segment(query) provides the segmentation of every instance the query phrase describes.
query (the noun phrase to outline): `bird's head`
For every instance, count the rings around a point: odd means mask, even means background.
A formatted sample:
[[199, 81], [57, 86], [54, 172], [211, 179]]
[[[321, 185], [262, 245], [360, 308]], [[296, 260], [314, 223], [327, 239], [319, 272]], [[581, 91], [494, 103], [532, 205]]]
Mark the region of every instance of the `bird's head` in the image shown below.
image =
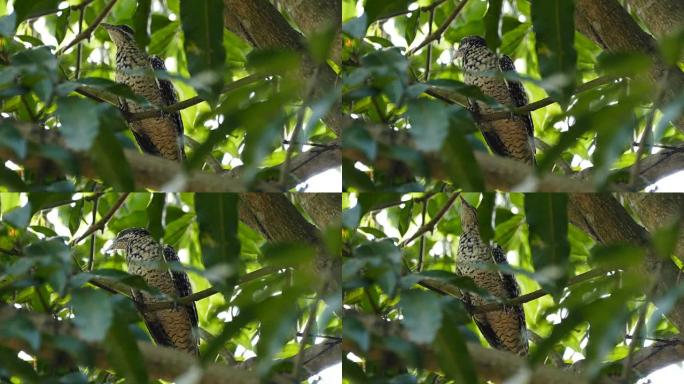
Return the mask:
[[471, 205], [460, 195], [461, 205], [459, 211], [461, 226], [464, 230], [471, 228], [478, 228], [478, 219], [477, 210]]
[[122, 46], [126, 44], [136, 44], [135, 38], [135, 34], [132, 28], [126, 25], [115, 25], [103, 23], [99, 25], [101, 25], [108, 33], [114, 44], [118, 47]]
[[479, 36], [473, 35], [474, 36], [469, 36], [462, 38], [459, 44], [455, 57], [455, 59], [464, 57], [466, 53], [470, 51], [475, 48], [487, 47], [485, 39]]
[[118, 234], [111, 245], [105, 250], [105, 253], [111, 252], [117, 250], [126, 250], [131, 241], [147, 237], [151, 237], [150, 233], [146, 229], [142, 228], [129, 228], [121, 231]]

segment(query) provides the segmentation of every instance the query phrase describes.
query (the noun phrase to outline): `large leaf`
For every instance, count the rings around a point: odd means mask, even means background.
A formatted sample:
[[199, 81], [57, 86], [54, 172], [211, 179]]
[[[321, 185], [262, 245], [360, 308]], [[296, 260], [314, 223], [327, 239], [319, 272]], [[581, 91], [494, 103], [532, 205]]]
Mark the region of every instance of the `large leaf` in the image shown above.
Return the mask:
[[469, 354], [465, 340], [458, 327], [461, 323], [459, 320], [465, 312], [463, 306], [459, 306], [453, 301], [451, 305], [444, 305], [443, 318], [438, 334], [433, 343], [439, 364], [447, 377], [457, 382], [470, 383], [475, 383], [479, 382], [475, 371], [475, 366]]
[[33, 15], [40, 14], [49, 11], [57, 10], [60, 0], [33, 0], [29, 1], [25, 0], [19, 1], [14, 1], [14, 8], [16, 15], [16, 20], [17, 24]]
[[108, 294], [101, 290], [88, 289], [82, 288], [72, 292], [71, 304], [74, 312], [74, 322], [77, 326], [81, 337], [87, 341], [100, 341], [104, 339], [112, 322], [113, 316], [113, 308]]
[[444, 140], [441, 152], [441, 158], [444, 164], [444, 170], [452, 182], [466, 191], [480, 191], [484, 190], [484, 179], [478, 164], [475, 158], [471, 145], [466, 138], [465, 131], [472, 127], [472, 122], [466, 115], [464, 110], [458, 110], [450, 116], [450, 124], [448, 130], [448, 137]]
[[110, 363], [117, 369], [117, 371], [130, 382], [136, 382], [141, 383], [148, 382], [148, 378], [146, 368], [143, 357], [139, 349], [135, 338], [123, 316], [117, 315], [115, 321], [112, 325], [108, 334], [106, 346]]
[[525, 212], [529, 230], [529, 235], [528, 239], [536, 272], [544, 274], [549, 280], [543, 279], [539, 284], [557, 294], [561, 290], [566, 277], [570, 251], [568, 236], [567, 195], [554, 193], [530, 193], [525, 195]]
[[165, 201], [166, 194], [161, 193], [155, 193], [147, 208], [147, 213], [148, 223], [147, 228], [152, 236], [156, 239], [160, 239], [163, 237], [164, 233], [162, 225], [162, 217]]
[[574, 0], [556, 0], [552, 1], [531, 1], [531, 14], [536, 43], [535, 48], [539, 63], [539, 72], [546, 81], [546, 89], [549, 94], [564, 105], [568, 102], [575, 86], [575, 75], [577, 60], [577, 55], [574, 45]]
[[184, 48], [188, 63], [188, 70], [193, 77], [201, 76], [207, 79], [205, 88], [197, 89], [198, 93], [209, 100], [216, 100], [221, 91], [223, 84], [222, 70], [225, 60], [225, 52], [223, 44], [223, 0], [200, 0], [198, 1], [180, 1], [180, 8], [181, 22], [184, 34]]
[[398, 306], [402, 309], [403, 320], [403, 324], [407, 331], [410, 339], [417, 343], [423, 343], [427, 344], [433, 341], [442, 323], [442, 317], [441, 298], [433, 292], [412, 289], [401, 292], [401, 299]]
[[[111, 125], [100, 130], [95, 141], [92, 146], [91, 153], [94, 168], [101, 179], [118, 191], [132, 191], [135, 187], [133, 176], [130, 166], [124, 154], [122, 147], [111, 129]], [[103, 122], [109, 122], [113, 119], [102, 116]]]
[[239, 257], [240, 245], [237, 237], [238, 213], [237, 209], [238, 199], [237, 194], [217, 193], [197, 193], [194, 198], [199, 230], [199, 238], [202, 250], [202, 259], [207, 270], [213, 269], [217, 274], [210, 273], [211, 279], [223, 289], [221, 290], [229, 297], [239, 270], [240, 261]]
[[100, 105], [91, 100], [77, 97], [66, 97], [58, 100], [58, 108], [57, 113], [61, 123], [59, 128], [64, 138], [66, 146], [74, 150], [81, 151], [89, 150], [93, 144], [99, 132], [99, 118]]
[[386, 16], [394, 12], [407, 10], [409, 1], [407, 0], [390, 0], [382, 1], [370, 0], [366, 0], [364, 5], [364, 9], [366, 14], [368, 18], [368, 24], [374, 21], [383, 16]]
[[484, 18], [485, 28], [485, 39], [489, 48], [495, 50], [501, 43], [500, 28], [502, 5], [502, 0], [488, 0], [488, 8]]
[[138, 44], [142, 47], [146, 47], [150, 41], [148, 24], [150, 15], [151, 7], [151, 0], [137, 0], [137, 8], [135, 13], [133, 17], [133, 28], [136, 33], [135, 37]]
[[447, 106], [440, 102], [421, 98], [411, 101], [408, 106], [408, 118], [411, 125], [410, 132], [414, 139], [416, 144], [416, 148], [422, 151], [431, 152], [436, 151], [440, 149], [449, 132], [449, 119], [453, 107]]

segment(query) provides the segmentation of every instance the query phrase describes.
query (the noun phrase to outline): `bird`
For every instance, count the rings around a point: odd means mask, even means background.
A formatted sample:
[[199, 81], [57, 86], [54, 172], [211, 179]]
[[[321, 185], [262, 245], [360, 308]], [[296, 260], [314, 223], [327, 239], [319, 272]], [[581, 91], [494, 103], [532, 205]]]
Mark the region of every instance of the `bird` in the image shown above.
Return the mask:
[[[477, 210], [461, 196], [461, 205], [459, 212], [462, 231], [459, 241], [457, 253], [457, 274], [471, 278], [476, 285], [499, 299], [512, 299], [520, 295], [520, 288], [514, 276], [497, 269], [481, 268], [485, 264], [508, 265], [504, 250], [498, 245], [485, 243], [480, 236], [478, 221]], [[482, 334], [493, 348], [509, 351], [521, 356], [527, 355], [529, 349], [528, 344], [524, 309], [521, 304], [516, 305], [506, 305], [503, 309], [484, 313], [472, 313], [474, 321]], [[474, 293], [464, 292], [463, 299], [469, 309], [492, 302]]]
[[[149, 231], [143, 228], [128, 228], [119, 232], [111, 245], [105, 252], [124, 250], [126, 254], [126, 261], [129, 274], [141, 276], [149, 287], [158, 289], [162, 295], [158, 295], [134, 289], [132, 293], [137, 304], [141, 305], [163, 301], [192, 294], [192, 288], [186, 273], [181, 271], [169, 271], [164, 263], [179, 262], [179, 258], [172, 247], [158, 243], [152, 236]], [[142, 317], [154, 341], [160, 345], [173, 347], [191, 354], [195, 356], [199, 355], [198, 343], [196, 333], [198, 318], [195, 303], [178, 305], [173, 308], [154, 311], [142, 311]]]
[[[156, 56], [150, 56], [136, 43], [133, 29], [125, 25], [114, 25], [104, 23], [100, 24], [108, 33], [116, 48], [116, 69], [115, 78], [116, 82], [127, 85], [136, 95], [142, 96], [157, 108], [175, 104], [178, 100], [177, 94], [173, 85], [169, 80], [159, 79], [154, 75], [154, 71], [166, 71], [164, 61]], [[130, 122], [131, 131], [143, 152], [162, 157], [166, 159], [180, 162], [185, 159], [184, 142], [184, 128], [179, 111], [168, 113], [160, 112], [159, 116]], [[119, 101], [122, 111], [127, 114], [145, 111], [150, 108], [120, 97]]]
[[[460, 41], [455, 57], [462, 59], [463, 79], [465, 84], [479, 87], [483, 94], [492, 98], [498, 103], [511, 107], [522, 107], [528, 103], [528, 97], [523, 85], [520, 81], [497, 77], [494, 73], [517, 73], [513, 62], [509, 56], [502, 55], [499, 59], [495, 53], [487, 47], [485, 39], [479, 36], [467, 36]], [[531, 117], [529, 113], [518, 115], [511, 114], [509, 118], [489, 121], [478, 121], [479, 128], [492, 152], [498, 155], [511, 158], [532, 165], [536, 165], [535, 154], [534, 129]], [[480, 100], [469, 99], [470, 108], [477, 120], [482, 114], [500, 111], [500, 108], [488, 104]]]

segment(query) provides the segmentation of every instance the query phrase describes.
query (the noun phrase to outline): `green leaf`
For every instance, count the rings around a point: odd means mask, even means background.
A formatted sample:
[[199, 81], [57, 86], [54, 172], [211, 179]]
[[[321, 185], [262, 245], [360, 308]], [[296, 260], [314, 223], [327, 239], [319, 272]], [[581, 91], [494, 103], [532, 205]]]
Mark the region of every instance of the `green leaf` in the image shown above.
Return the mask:
[[120, 144], [111, 130], [111, 126], [105, 123], [112, 120], [102, 116], [103, 126], [107, 127], [99, 131], [90, 151], [94, 167], [99, 177], [108, 184], [118, 191], [130, 191], [135, 189], [135, 185], [131, 169]]
[[61, 124], [59, 129], [63, 136], [67, 147], [74, 150], [79, 151], [89, 150], [92, 146], [99, 132], [99, 112], [101, 109], [100, 105], [91, 100], [72, 96], [59, 99], [57, 113]]
[[365, 13], [368, 17], [368, 24], [384, 16], [389, 15], [395, 12], [408, 10], [408, 0], [388, 0], [384, 1], [366, 0], [364, 3], [364, 9]]
[[107, 350], [109, 361], [118, 372], [129, 382], [146, 383], [148, 379], [146, 368], [143, 357], [139, 349], [135, 338], [123, 316], [117, 315], [109, 331], [105, 345]]
[[27, 203], [25, 206], [17, 207], [7, 212], [3, 216], [3, 221], [18, 229], [24, 230], [29, 225], [30, 219], [32, 215], [31, 210], [31, 204]]
[[11, 14], [0, 17], [0, 36], [10, 37], [14, 34], [17, 25], [16, 21], [17, 17], [16, 12]]
[[485, 31], [485, 39], [489, 48], [495, 50], [501, 45], [500, 28], [502, 5], [502, 0], [488, 0], [488, 8], [484, 17]]
[[155, 239], [159, 240], [163, 238], [164, 232], [162, 225], [162, 218], [164, 207], [166, 194], [162, 193], [154, 193], [152, 199], [147, 208], [147, 214], [148, 222], [146, 227], [150, 233]]
[[29, 319], [22, 314], [16, 314], [16, 315], [3, 321], [3, 325], [0, 329], [0, 334], [8, 338], [18, 338], [24, 340], [32, 349], [36, 351], [39, 349], [41, 341], [41, 336], [39, 331]]
[[216, 100], [223, 86], [222, 70], [225, 62], [225, 52], [223, 44], [223, 0], [205, 0], [201, 1], [180, 1], [180, 14], [184, 37], [184, 48], [188, 63], [188, 70], [193, 77], [200, 76], [207, 76], [212, 77], [206, 83], [207, 88], [197, 89], [198, 93], [206, 99], [211, 100]]
[[402, 291], [399, 306], [401, 308], [403, 317], [403, 324], [407, 331], [409, 339], [417, 343], [423, 343], [427, 344], [433, 341], [442, 323], [442, 315], [441, 298], [433, 292], [429, 291], [415, 290]]
[[418, 150], [429, 152], [433, 152], [440, 149], [449, 132], [449, 123], [450, 115], [453, 110], [453, 106], [447, 106], [440, 102], [421, 98], [408, 103], [408, 119], [411, 125], [411, 129], [409, 131], [415, 140], [416, 146]]
[[239, 254], [240, 244], [237, 235], [238, 215], [237, 211], [238, 195], [234, 194], [204, 193], [197, 193], [194, 197], [197, 220], [199, 227], [199, 237], [202, 250], [202, 259], [206, 269], [220, 268], [221, 278], [211, 279], [221, 287], [223, 292], [229, 296], [233, 288], [233, 284], [236, 280], [240, 264]]
[[464, 131], [473, 126], [471, 121], [467, 116], [465, 110], [461, 110], [452, 114], [448, 131], [448, 138], [444, 141], [441, 153], [441, 158], [444, 164], [444, 170], [451, 181], [463, 189], [469, 191], [480, 191], [485, 189], [483, 176], [474, 155], [471, 145], [466, 139]]
[[546, 89], [549, 94], [563, 105], [567, 104], [575, 87], [575, 76], [577, 60], [577, 55], [574, 45], [575, 26], [574, 21], [574, 0], [556, 0], [554, 1], [532, 1], [531, 6], [531, 15], [536, 44], [535, 49], [539, 63], [539, 72], [547, 85]]
[[80, 336], [87, 341], [100, 341], [104, 339], [112, 322], [113, 314], [113, 308], [108, 294], [103, 291], [99, 290], [81, 288], [73, 291], [72, 294], [71, 304], [73, 307], [74, 316], [73, 321], [77, 326]]
[[345, 340], [349, 340], [354, 343], [363, 351], [368, 351], [370, 344], [370, 335], [364, 324], [355, 317], [349, 316], [344, 318], [343, 325], [343, 337]]
[[70, 208], [68, 212], [69, 216], [68, 226], [70, 233], [72, 236], [77, 232], [80, 225], [82, 214], [83, 209], [84, 201], [83, 199], [79, 199], [74, 205], [74, 207], [68, 207]]
[[33, 0], [31, 1], [14, 1], [14, 10], [16, 14], [16, 23], [17, 25], [21, 22], [30, 17], [34, 15], [40, 14], [48, 11], [57, 10], [60, 0]]
[[495, 193], [482, 193], [483, 197], [477, 209], [479, 230], [480, 230], [480, 235], [482, 240], [487, 243], [494, 238], [494, 229], [492, 225], [493, 221], [492, 220], [494, 205], [496, 197]]
[[145, 47], [149, 44], [150, 40], [148, 29], [148, 26], [151, 8], [151, 0], [137, 0], [137, 8], [133, 17], [133, 28], [136, 33], [135, 38], [140, 47]]
[[342, 137], [342, 147], [346, 150], [358, 150], [370, 161], [374, 161], [377, 155], [377, 142], [373, 139], [365, 128], [360, 124], [354, 123], [345, 131]]
[[7, 168], [4, 164], [0, 164], [0, 185], [4, 186], [10, 191], [25, 191], [27, 188], [25, 184], [19, 175], [15, 172]]
[[439, 364], [447, 377], [459, 383], [479, 383], [475, 370], [475, 366], [469, 354], [465, 340], [457, 327], [459, 315], [456, 305], [450, 305], [444, 304], [443, 318], [439, 331], [433, 343]]
[[539, 282], [543, 287], [557, 293], [563, 288], [563, 284], [566, 278], [570, 251], [568, 236], [567, 195], [556, 193], [530, 193], [525, 195], [525, 210], [529, 231], [528, 240], [532, 255], [532, 259], [536, 272], [543, 273], [550, 278], [551, 284], [546, 280]]
[[151, 41], [149, 47], [149, 54], [154, 55], [163, 56], [170, 45], [171, 41], [176, 37], [180, 24], [180, 21], [174, 21], [169, 23], [163, 27], [157, 30], [153, 33], [151, 37]]

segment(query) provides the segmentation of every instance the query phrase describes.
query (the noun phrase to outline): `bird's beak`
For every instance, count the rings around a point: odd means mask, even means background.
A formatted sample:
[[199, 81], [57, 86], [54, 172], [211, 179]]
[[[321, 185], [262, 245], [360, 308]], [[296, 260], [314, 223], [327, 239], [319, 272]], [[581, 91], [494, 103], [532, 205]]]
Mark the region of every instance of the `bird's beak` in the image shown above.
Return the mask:
[[110, 31], [108, 30], [113, 30], [114, 28], [114, 26], [110, 24], [105, 23], [101, 23], [100, 26], [101, 26], [107, 30]]
[[108, 254], [112, 253], [117, 250], [119, 249], [123, 249], [124, 248], [120, 246], [122, 245], [115, 239], [116, 240], [113, 240], [109, 246], [103, 249], [103, 253]]

